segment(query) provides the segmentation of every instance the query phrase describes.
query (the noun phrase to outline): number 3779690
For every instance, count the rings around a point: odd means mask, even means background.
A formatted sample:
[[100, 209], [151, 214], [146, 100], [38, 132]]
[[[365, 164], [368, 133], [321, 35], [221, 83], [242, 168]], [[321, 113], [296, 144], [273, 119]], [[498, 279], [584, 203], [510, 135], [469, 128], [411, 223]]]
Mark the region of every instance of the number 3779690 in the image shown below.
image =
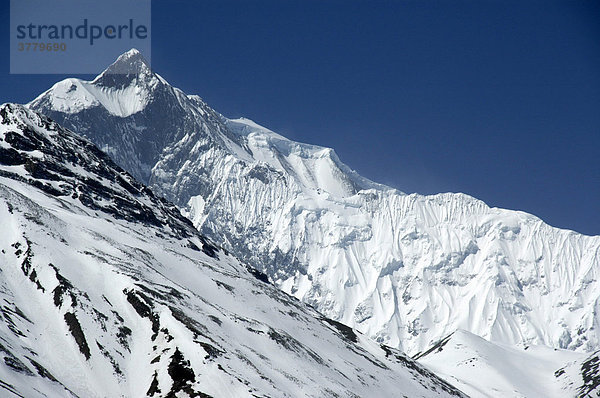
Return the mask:
[[51, 52], [63, 52], [67, 50], [67, 46], [66, 43], [49, 43], [27, 42], [18, 42], [18, 51], [28, 51]]

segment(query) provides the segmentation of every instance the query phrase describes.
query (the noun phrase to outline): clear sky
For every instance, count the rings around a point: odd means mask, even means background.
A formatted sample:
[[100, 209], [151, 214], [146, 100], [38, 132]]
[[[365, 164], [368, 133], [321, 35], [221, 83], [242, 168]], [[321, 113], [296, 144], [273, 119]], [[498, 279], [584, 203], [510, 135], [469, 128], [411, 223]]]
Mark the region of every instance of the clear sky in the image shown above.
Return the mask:
[[[299, 141], [333, 147], [344, 162], [368, 178], [410, 192], [429, 194], [448, 191], [469, 193], [492, 206], [528, 211], [552, 225], [590, 234], [600, 234], [600, 1], [414, 1], [366, 2], [344, 1], [154, 1], [152, 12], [152, 66], [159, 74], [188, 93], [200, 94], [215, 109], [229, 117], [246, 116], [286, 136]], [[8, 59], [3, 59], [0, 71], [0, 102], [27, 102], [63, 76], [8, 75]], [[4, 54], [8, 54], [8, 25], [0, 27]], [[2, 4], [2, 19], [8, 21], [7, 4]]]

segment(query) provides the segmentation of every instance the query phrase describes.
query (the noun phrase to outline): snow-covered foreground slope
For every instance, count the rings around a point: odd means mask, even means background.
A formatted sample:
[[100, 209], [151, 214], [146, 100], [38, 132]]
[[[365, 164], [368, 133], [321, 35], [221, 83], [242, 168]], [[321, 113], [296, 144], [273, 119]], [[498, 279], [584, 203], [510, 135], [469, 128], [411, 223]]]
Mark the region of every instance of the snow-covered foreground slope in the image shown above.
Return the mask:
[[380, 345], [327, 318], [266, 282], [265, 278], [204, 238], [173, 205], [156, 197], [91, 144], [21, 105], [2, 105], [0, 109], [0, 396], [39, 397], [208, 397], [276, 397], [459, 396], [463, 394], [397, 351]]
[[[401, 348], [414, 355], [460, 328], [489, 340], [509, 344], [539, 344], [580, 351], [593, 351], [599, 347], [598, 302], [600, 295], [600, 239], [550, 227], [533, 215], [494, 208], [465, 194], [409, 195], [364, 179], [344, 165], [331, 149], [293, 142], [246, 119], [229, 120], [214, 111], [198, 97], [185, 95], [148, 70], [137, 52], [125, 53], [110, 69], [130, 72], [124, 76], [105, 73], [92, 82], [81, 82], [82, 86], [111, 91], [111, 98], [120, 98], [117, 103], [128, 102], [125, 92], [143, 91], [149, 93], [141, 110], [130, 115], [110, 111], [118, 105], [102, 103], [106, 96], [81, 108], [79, 87], [61, 95], [57, 103], [58, 84], [28, 105], [107, 148], [117, 162], [151, 185], [154, 190], [180, 206], [199, 230], [267, 274], [278, 287], [310, 304], [328, 316], [360, 330], [378, 342]], [[131, 159], [147, 159], [140, 171], [131, 165]], [[129, 137], [125, 146], [122, 137]]]
[[441, 341], [417, 359], [425, 365], [472, 397], [571, 397], [598, 396], [598, 388], [600, 384], [600, 376], [597, 352], [592, 355], [542, 346], [528, 346], [521, 348], [492, 343], [463, 330], [459, 330]]

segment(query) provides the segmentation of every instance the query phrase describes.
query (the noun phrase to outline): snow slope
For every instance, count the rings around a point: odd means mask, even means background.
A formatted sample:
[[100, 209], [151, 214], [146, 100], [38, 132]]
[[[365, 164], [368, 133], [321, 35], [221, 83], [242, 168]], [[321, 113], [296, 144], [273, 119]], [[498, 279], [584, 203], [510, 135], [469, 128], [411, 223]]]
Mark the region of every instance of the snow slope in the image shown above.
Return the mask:
[[[512, 345], [542, 345], [590, 353], [599, 347], [598, 304], [600, 296], [600, 238], [554, 228], [528, 213], [493, 208], [465, 194], [409, 195], [363, 178], [343, 164], [332, 149], [293, 142], [247, 119], [230, 120], [218, 114], [198, 97], [186, 95], [143, 67], [144, 63], [120, 60], [108, 68], [127, 72], [130, 80], [111, 86], [118, 97], [123, 87], [148, 91], [147, 106], [130, 116], [110, 114], [100, 97], [80, 111], [77, 95], [64, 101], [70, 111], [58, 110], [51, 105], [58, 94], [52, 88], [28, 105], [82, 134], [103, 148], [122, 166], [181, 208], [199, 230], [236, 255], [266, 273], [273, 283], [326, 315], [371, 336], [375, 341], [399, 348], [411, 354], [419, 353], [457, 329], [464, 329], [487, 340]], [[137, 73], [159, 82], [156, 86], [136, 77]], [[132, 164], [132, 159], [144, 159], [142, 168]], [[102, 86], [108, 86], [108, 73], [103, 73]], [[122, 137], [135, 137], [124, 144]], [[89, 85], [99, 86], [98, 78]]]
[[265, 282], [266, 278], [205, 238], [168, 202], [155, 196], [90, 143], [42, 116], [19, 105], [5, 104], [0, 109], [0, 319], [0, 396], [29, 397], [251, 397], [463, 396], [460, 392], [396, 350], [382, 346], [319, 313]]
[[500, 396], [511, 397], [578, 397], [595, 392], [597, 397], [600, 376], [597, 365], [592, 371], [586, 370], [593, 363], [598, 363], [597, 353], [590, 355], [566, 350], [554, 349], [544, 346], [528, 346], [521, 348], [491, 343], [466, 331], [458, 330], [441, 341], [425, 353], [418, 356], [418, 361], [434, 371], [446, 380], [457, 386], [472, 398], [483, 397], [491, 398]]

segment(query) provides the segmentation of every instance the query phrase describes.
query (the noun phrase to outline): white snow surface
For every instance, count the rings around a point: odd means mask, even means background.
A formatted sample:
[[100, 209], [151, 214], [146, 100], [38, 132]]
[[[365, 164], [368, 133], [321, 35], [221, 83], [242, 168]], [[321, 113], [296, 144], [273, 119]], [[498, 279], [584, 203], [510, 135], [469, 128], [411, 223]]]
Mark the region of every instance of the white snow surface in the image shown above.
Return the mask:
[[55, 84], [51, 89], [53, 93], [51, 104], [52, 109], [58, 111], [71, 114], [76, 113], [88, 108], [99, 105], [105, 108], [110, 114], [120, 117], [126, 117], [143, 110], [148, 99], [148, 91], [143, 87], [139, 87], [134, 85], [121, 89], [117, 89], [98, 87], [87, 81], [73, 78], [69, 78]]
[[[69, 78], [57, 83], [49, 90], [41, 95], [32, 102], [33, 106], [47, 97], [50, 101], [50, 109], [69, 114], [74, 114], [95, 106], [101, 106], [113, 115], [122, 118], [127, 117], [143, 110], [149, 101], [151, 91], [160, 81], [161, 77], [153, 74], [146, 63], [140, 58], [141, 54], [135, 50], [131, 50], [121, 56], [113, 65], [129, 64], [133, 61], [139, 60], [144, 66], [135, 70], [135, 77], [130, 84], [124, 87], [109, 87], [97, 84], [103, 76], [118, 74], [123, 74], [124, 70], [116, 70], [109, 68], [91, 82], [73, 78]], [[141, 81], [147, 81], [147, 84], [136, 84]]]
[[[194, 135], [182, 140], [157, 163], [153, 170], [153, 186], [171, 199], [190, 197], [185, 208], [193, 217], [197, 227], [212, 236], [222, 233], [221, 243], [259, 267], [266, 256], [272, 264], [263, 268], [277, 285], [328, 315], [369, 335], [377, 341], [416, 354], [457, 329], [465, 329], [490, 341], [520, 345], [544, 344], [556, 348], [591, 351], [599, 347], [597, 301], [600, 296], [600, 238], [551, 227], [535, 216], [523, 212], [492, 208], [469, 195], [449, 193], [427, 196], [403, 193], [359, 177], [340, 161], [331, 149], [293, 142], [245, 120], [225, 121], [225, 125], [242, 137], [242, 146], [253, 158], [241, 160], [233, 151], [213, 147], [207, 151], [194, 151]], [[207, 170], [210, 188], [204, 194], [195, 196], [189, 180]], [[183, 155], [186, 160], [181, 166], [172, 164], [169, 160]]]
[[[446, 193], [427, 196], [405, 193], [364, 179], [344, 164], [331, 149], [291, 141], [247, 119], [227, 119], [213, 110], [197, 96], [172, 95], [166, 103], [176, 106], [181, 116], [171, 117], [151, 106], [162, 91], [152, 91], [146, 107], [135, 115], [146, 115], [146, 120], [166, 120], [171, 141], [160, 148], [147, 181], [156, 192], [179, 205], [200, 230], [239, 257], [265, 272], [273, 283], [332, 318], [356, 328], [377, 341], [416, 355], [460, 328], [490, 341], [513, 346], [538, 345], [590, 353], [599, 348], [600, 237], [554, 228], [528, 213], [494, 208], [464, 193]], [[127, 125], [104, 125], [86, 131], [86, 136], [96, 143], [130, 129]], [[133, 158], [146, 150], [141, 145], [128, 147], [113, 146], [115, 159]], [[41, 102], [33, 102], [29, 106], [55, 118], [62, 116]], [[60, 122], [77, 132], [81, 124], [77, 118], [64, 117]], [[52, 89], [43, 98], [53, 98]]]
[[[590, 359], [587, 354], [541, 346], [528, 346], [521, 348], [493, 343], [463, 330], [458, 330], [438, 344], [432, 351], [417, 360], [431, 369], [438, 375], [459, 388], [473, 398], [516, 397], [555, 397], [586, 396], [587, 391], [582, 375], [584, 364]], [[598, 377], [596, 368], [594, 377]]]
[[252, 276], [243, 263], [203, 238], [169, 203], [158, 199], [84, 140], [22, 106], [9, 104], [0, 107], [0, 209], [0, 313], [0, 396], [37, 397], [187, 397], [201, 392], [214, 397], [243, 397], [406, 396], [415, 397], [463, 395], [408, 358], [328, 320], [308, 306]]

